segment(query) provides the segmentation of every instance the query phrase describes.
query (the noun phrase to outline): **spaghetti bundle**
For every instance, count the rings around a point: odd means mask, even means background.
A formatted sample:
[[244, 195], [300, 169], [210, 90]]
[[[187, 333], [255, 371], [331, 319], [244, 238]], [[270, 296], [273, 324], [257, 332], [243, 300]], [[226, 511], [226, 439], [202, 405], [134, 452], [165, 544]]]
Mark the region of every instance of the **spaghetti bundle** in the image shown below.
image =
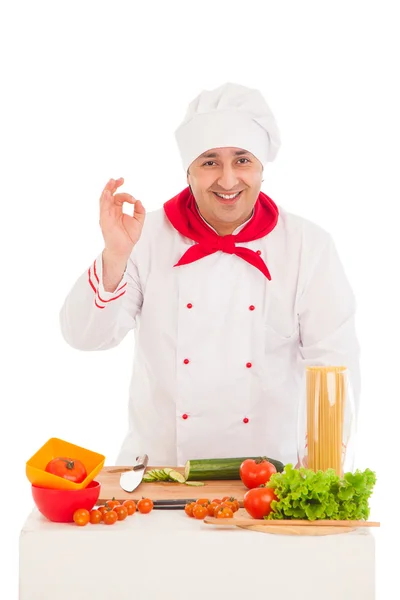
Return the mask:
[[307, 419], [308, 467], [315, 471], [320, 470], [324, 471], [329, 468], [334, 469], [339, 476], [343, 476], [342, 455], [344, 415], [346, 399], [347, 383], [347, 367], [321, 367], [306, 367], [306, 397]]

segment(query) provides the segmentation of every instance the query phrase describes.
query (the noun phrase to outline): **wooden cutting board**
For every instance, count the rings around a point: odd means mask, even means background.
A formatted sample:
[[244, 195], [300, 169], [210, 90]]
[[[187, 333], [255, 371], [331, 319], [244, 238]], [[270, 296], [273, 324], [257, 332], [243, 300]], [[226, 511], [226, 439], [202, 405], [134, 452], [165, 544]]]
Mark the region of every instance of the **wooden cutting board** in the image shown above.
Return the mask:
[[[225, 496], [233, 496], [238, 500], [241, 506], [243, 506], [243, 497], [247, 490], [241, 480], [209, 481], [204, 481], [205, 486], [194, 487], [183, 484], [168, 482], [141, 483], [132, 493], [127, 492], [122, 489], [119, 484], [121, 473], [111, 472], [121, 467], [110, 466], [103, 468], [101, 472], [96, 476], [96, 481], [101, 482], [101, 489], [98, 504], [104, 503], [108, 500], [114, 498], [121, 501], [128, 499], [138, 500], [144, 496], [153, 500], [163, 500], [207, 498], [211, 500], [218, 498], [220, 499]], [[183, 474], [185, 468], [173, 467], [174, 469]], [[145, 470], [148, 471], [154, 468], [161, 469], [166, 467], [149, 467]]]
[[335, 534], [348, 533], [354, 531], [359, 528], [374, 527], [380, 527], [380, 523], [376, 522], [347, 520], [320, 520], [316, 521], [302, 520], [270, 520], [254, 519], [250, 517], [244, 509], [240, 509], [231, 519], [219, 519], [207, 516], [204, 520], [205, 523], [219, 527], [225, 527], [234, 526], [245, 529], [266, 533], [282, 535], [313, 536], [322, 536]]

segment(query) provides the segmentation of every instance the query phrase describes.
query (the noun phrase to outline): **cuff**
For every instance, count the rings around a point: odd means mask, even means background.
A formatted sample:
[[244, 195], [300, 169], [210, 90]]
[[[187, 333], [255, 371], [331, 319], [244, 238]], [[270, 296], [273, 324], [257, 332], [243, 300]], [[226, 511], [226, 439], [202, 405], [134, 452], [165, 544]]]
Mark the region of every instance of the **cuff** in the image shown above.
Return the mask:
[[123, 296], [126, 292], [127, 286], [126, 273], [127, 269], [126, 268], [122, 278], [114, 292], [108, 292], [104, 290], [102, 279], [102, 254], [99, 254], [88, 270], [88, 285], [90, 285], [94, 295], [94, 302], [98, 309], [104, 309], [107, 305]]

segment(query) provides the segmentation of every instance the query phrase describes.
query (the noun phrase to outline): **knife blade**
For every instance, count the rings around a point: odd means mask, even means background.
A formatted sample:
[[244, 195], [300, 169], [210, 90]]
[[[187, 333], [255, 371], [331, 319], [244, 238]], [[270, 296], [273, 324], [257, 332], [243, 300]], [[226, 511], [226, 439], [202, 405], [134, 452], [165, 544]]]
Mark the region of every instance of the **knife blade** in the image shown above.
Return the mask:
[[148, 463], [148, 455], [144, 454], [143, 456], [136, 457], [136, 462], [132, 469], [128, 471], [123, 473], [120, 477], [120, 486], [124, 491], [128, 492], [132, 492], [139, 486], [141, 482], [146, 468]]

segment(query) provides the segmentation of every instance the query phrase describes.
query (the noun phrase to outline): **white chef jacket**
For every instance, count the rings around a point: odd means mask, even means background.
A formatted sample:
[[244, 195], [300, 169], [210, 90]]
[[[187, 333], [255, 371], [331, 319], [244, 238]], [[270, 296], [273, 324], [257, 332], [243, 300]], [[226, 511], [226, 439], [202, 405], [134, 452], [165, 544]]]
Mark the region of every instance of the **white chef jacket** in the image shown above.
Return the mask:
[[93, 264], [78, 279], [67, 296], [60, 313], [61, 331], [67, 343], [80, 350], [105, 350], [117, 346], [130, 330], [134, 330], [135, 350], [129, 394], [129, 428], [117, 459], [117, 465], [130, 465], [139, 454], [148, 453], [150, 465], [183, 465], [187, 459], [265, 455], [289, 463], [297, 464], [297, 437], [298, 407], [305, 389], [304, 374], [306, 365], [345, 365], [350, 371], [357, 415], [359, 400], [359, 346], [355, 330], [355, 298], [330, 235], [316, 224], [279, 208], [279, 220], [273, 231], [261, 239], [236, 244], [254, 250], [262, 256], [272, 276], [270, 281], [255, 267], [236, 255], [219, 251], [186, 265], [173, 267], [194, 242], [177, 232], [166, 217], [163, 208], [147, 213], [140, 240], [133, 249], [124, 276], [114, 293], [105, 292], [102, 281], [102, 255], [98, 255]]

